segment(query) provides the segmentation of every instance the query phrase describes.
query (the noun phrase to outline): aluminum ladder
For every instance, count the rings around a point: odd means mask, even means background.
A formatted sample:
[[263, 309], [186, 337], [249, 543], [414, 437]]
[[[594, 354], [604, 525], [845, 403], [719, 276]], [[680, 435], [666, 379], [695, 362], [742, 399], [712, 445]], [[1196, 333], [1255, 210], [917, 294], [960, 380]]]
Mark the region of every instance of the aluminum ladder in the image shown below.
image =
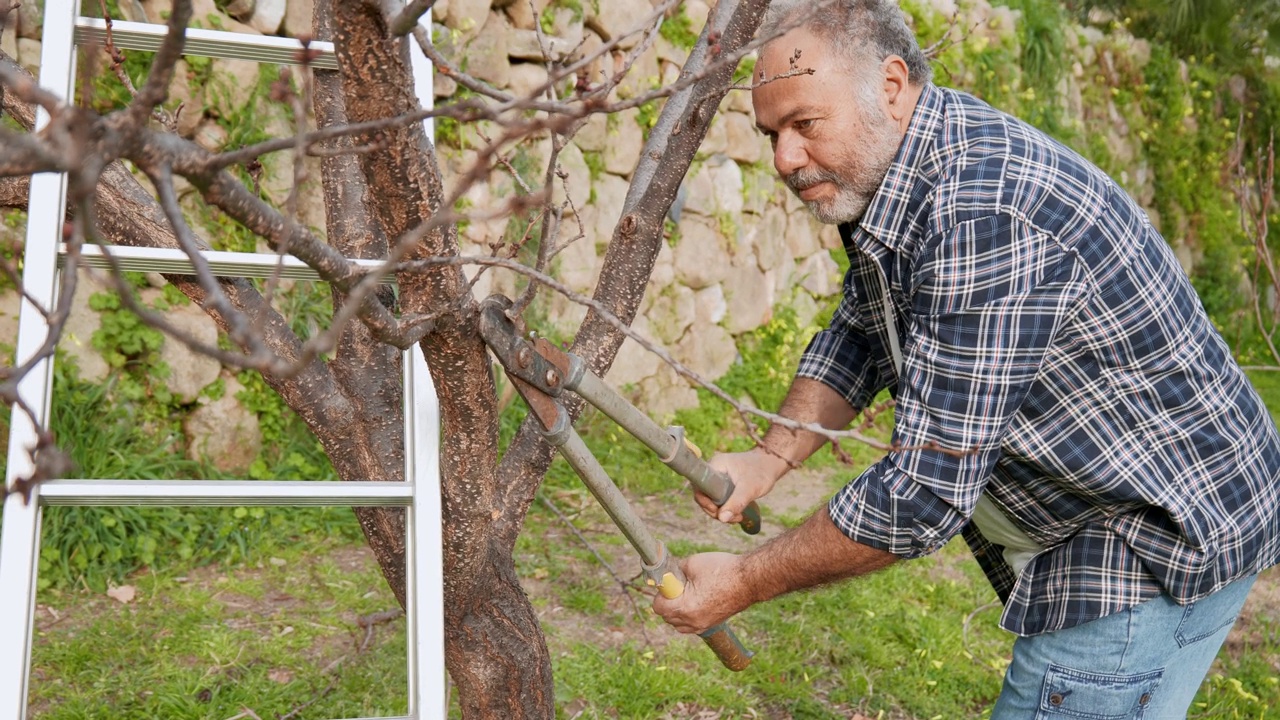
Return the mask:
[[[398, 506], [406, 508], [406, 628], [408, 635], [408, 715], [398, 720], [443, 718], [446, 714], [438, 402], [422, 353], [416, 346], [403, 358], [406, 482], [250, 481], [67, 479], [44, 483], [31, 492], [29, 504], [18, 493], [6, 495], [0, 548], [0, 720], [23, 720], [27, 709], [42, 507], [59, 505]], [[58, 286], [61, 230], [65, 213], [66, 176], [45, 172], [32, 176], [22, 284], [27, 294], [21, 305], [16, 355], [20, 361], [33, 356], [48, 334], [48, 325], [31, 300], [52, 309]], [[103, 42], [105, 21], [80, 16], [78, 0], [46, 0], [39, 85], [63, 98], [73, 97], [76, 44]], [[293, 65], [301, 43], [292, 39], [188, 28], [184, 54]], [[109, 247], [124, 270], [192, 273], [190, 260], [176, 249]], [[33, 470], [27, 450], [36, 443], [35, 425], [24, 412], [12, 412], [6, 487]], [[211, 252], [206, 254], [217, 276], [269, 277], [280, 258], [273, 254]], [[22, 380], [18, 391], [43, 426], [48, 421], [53, 388], [53, 360], [48, 358]], [[120, 48], [155, 51], [168, 29], [161, 24], [112, 21], [113, 42]], [[412, 47], [415, 88], [425, 107], [433, 101], [431, 66], [418, 48]], [[312, 42], [310, 48], [321, 53], [313, 67], [336, 69], [332, 43]], [[316, 280], [318, 275], [292, 258], [285, 258], [285, 277]], [[105, 258], [99, 247], [85, 247], [84, 264], [106, 267]], [[37, 113], [37, 131], [50, 120], [42, 107]]]

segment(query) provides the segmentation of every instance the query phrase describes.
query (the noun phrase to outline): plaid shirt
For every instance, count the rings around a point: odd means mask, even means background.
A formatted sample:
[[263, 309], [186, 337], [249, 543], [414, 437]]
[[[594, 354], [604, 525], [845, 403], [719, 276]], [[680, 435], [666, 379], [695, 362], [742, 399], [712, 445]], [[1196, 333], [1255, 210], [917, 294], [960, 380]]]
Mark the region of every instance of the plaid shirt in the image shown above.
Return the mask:
[[[927, 85], [893, 164], [858, 227], [840, 227], [851, 266], [844, 280], [843, 299], [829, 327], [811, 340], [797, 375], [822, 381], [859, 409], [887, 386], [896, 399], [894, 442], [905, 448], [933, 443], [962, 455], [920, 449], [890, 452], [835, 495], [828, 506], [835, 524], [853, 540], [909, 559], [931, 553], [961, 531], [1005, 605], [1001, 626], [1022, 636], [1071, 627], [1138, 604], [1163, 592], [1185, 604], [1280, 561], [1280, 439], [1266, 409], [1209, 320], [1169, 247], [1132, 200], [1097, 168], [1039, 131], [963, 93]], [[968, 520], [983, 492], [1032, 540], [1044, 547], [1017, 576]], [[903, 364], [899, 375], [885, 306], [892, 305]]]

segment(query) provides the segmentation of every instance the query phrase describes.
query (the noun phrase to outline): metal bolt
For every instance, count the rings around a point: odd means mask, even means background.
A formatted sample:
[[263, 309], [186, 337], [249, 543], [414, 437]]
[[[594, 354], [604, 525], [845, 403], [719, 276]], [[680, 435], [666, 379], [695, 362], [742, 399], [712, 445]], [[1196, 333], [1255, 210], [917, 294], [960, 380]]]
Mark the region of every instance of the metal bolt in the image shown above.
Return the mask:
[[532, 361], [532, 351], [527, 346], [519, 348], [516, 359], [519, 367], [527, 367]]
[[556, 387], [559, 383], [560, 379], [555, 371], [556, 370], [548, 370], [545, 377], [546, 383], [549, 387]]

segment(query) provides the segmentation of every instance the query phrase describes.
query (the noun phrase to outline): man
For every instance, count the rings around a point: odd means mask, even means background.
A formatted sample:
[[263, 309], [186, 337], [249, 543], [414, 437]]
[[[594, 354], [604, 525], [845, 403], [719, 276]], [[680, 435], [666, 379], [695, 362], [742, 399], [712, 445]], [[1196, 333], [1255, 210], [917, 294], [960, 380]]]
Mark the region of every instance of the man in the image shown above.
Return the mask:
[[[781, 415], [840, 429], [885, 386], [896, 397], [894, 450], [860, 475], [803, 524], [747, 555], [701, 554], [687, 559], [688, 589], [678, 600], [655, 599], [654, 609], [682, 632], [698, 632], [750, 606], [787, 592], [859, 575], [933, 552], [962, 532], [1006, 606], [1000, 625], [1020, 636], [992, 717], [1183, 717], [1257, 574], [1280, 558], [1280, 440], [1266, 410], [1209, 320], [1166, 243], [1131, 199], [1096, 167], [1030, 127], [967, 95], [930, 85], [928, 64], [895, 3], [879, 0], [838, 0], [815, 12], [806, 0], [774, 0], [763, 34], [801, 16], [803, 24], [763, 47], [756, 69], [764, 80], [786, 74], [797, 50], [802, 73], [759, 84], [752, 94], [758, 125], [773, 143], [775, 168], [821, 221], [838, 224], [851, 262], [837, 315], [807, 348]], [[773, 427], [757, 450], [717, 457], [712, 464], [733, 476], [738, 489], [721, 509], [702, 496], [698, 503], [725, 522], [737, 522], [743, 508], [824, 443], [820, 435]]]

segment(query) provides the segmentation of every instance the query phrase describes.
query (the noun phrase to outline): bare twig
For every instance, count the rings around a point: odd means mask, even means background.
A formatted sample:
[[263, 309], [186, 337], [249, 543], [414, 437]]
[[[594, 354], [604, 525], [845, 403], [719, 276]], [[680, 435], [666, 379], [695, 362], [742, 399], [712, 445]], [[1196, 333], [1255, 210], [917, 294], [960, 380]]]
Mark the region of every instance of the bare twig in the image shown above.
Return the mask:
[[982, 663], [977, 660], [977, 654], [972, 651], [969, 642], [969, 634], [971, 625], [976, 616], [987, 610], [1003, 606], [999, 600], [994, 600], [978, 607], [969, 613], [964, 620], [962, 628], [962, 645], [964, 649], [969, 655], [975, 664], [987, 670], [993, 670], [995, 669]]
[[[1254, 245], [1255, 263], [1253, 282], [1253, 310], [1258, 329], [1277, 365], [1280, 366], [1280, 353], [1273, 339], [1280, 324], [1276, 319], [1280, 309], [1280, 279], [1268, 241], [1269, 231], [1269, 217], [1274, 196], [1275, 164], [1274, 130], [1271, 135], [1265, 152], [1259, 149], [1255, 162], [1255, 170], [1252, 179], [1244, 157], [1244, 109], [1238, 117], [1236, 148], [1232, 158], [1237, 176], [1236, 191], [1242, 232]], [[1277, 304], [1272, 308], [1270, 323], [1265, 319], [1262, 308], [1263, 292], [1260, 288], [1263, 268]]]
[[153, 117], [171, 131], [176, 132], [176, 118], [159, 106], [167, 96], [169, 83], [172, 79], [177, 59], [180, 55], [186, 26], [192, 14], [189, 0], [175, 0], [169, 19], [169, 32], [166, 36], [152, 63], [152, 71], [142, 91], [136, 88], [124, 67], [125, 55], [114, 45], [112, 18], [104, 0], [98, 0], [106, 28], [106, 43], [104, 48], [111, 61], [111, 69], [127, 90], [134, 101], [124, 114], [126, 125], [139, 126], [147, 116]]
[[959, 24], [959, 13], [957, 12], [949, 18], [947, 26], [942, 35], [937, 41], [922, 49], [926, 58], [935, 59], [950, 48], [964, 42], [970, 34], [978, 28], [981, 23], [976, 22], [964, 32], [958, 34], [954, 32]]
[[577, 538], [592, 554], [614, 581], [620, 592], [627, 600], [631, 606], [636, 617], [640, 621], [640, 629], [646, 645], [652, 645], [643, 624], [644, 615], [630, 591], [634, 590], [643, 592], [640, 587], [620, 577], [581, 532], [547, 496], [540, 492], [537, 497]]
[[420, 18], [430, 10], [435, 3], [435, 0], [413, 0], [404, 6], [402, 10], [388, 22], [389, 33], [394, 36], [401, 36], [407, 34], [419, 25]]
[[305, 710], [321, 700], [333, 691], [336, 687], [340, 678], [335, 675], [330, 680], [326, 687], [319, 691], [309, 700], [297, 706], [284, 715], [279, 716], [279, 720], [291, 720], [299, 715]]
[[755, 442], [762, 440], [749, 418], [761, 418], [777, 426], [814, 433], [833, 441], [852, 439], [869, 446], [887, 452], [934, 451], [954, 457], [961, 457], [973, 454], [974, 448], [946, 448], [932, 442], [919, 445], [904, 446], [897, 443], [885, 443], [867, 435], [857, 429], [832, 430], [815, 423], [804, 423], [742, 403], [718, 386], [678, 361], [663, 348], [626, 325], [605, 306], [596, 300], [576, 292], [557, 280], [520, 263], [501, 258], [462, 255], [456, 256], [424, 258], [400, 264], [394, 268], [396, 272], [409, 272], [439, 265], [490, 265], [513, 271], [539, 283], [577, 304], [585, 306], [598, 314], [603, 321], [653, 354], [686, 379], [706, 389], [734, 409], [744, 421], [746, 432]]
[[357, 650], [357, 654], [363, 654], [372, 640], [374, 633], [374, 629], [377, 625], [389, 622], [403, 616], [403, 610], [398, 608], [384, 611], [356, 617], [356, 625], [366, 630], [364, 638]]

